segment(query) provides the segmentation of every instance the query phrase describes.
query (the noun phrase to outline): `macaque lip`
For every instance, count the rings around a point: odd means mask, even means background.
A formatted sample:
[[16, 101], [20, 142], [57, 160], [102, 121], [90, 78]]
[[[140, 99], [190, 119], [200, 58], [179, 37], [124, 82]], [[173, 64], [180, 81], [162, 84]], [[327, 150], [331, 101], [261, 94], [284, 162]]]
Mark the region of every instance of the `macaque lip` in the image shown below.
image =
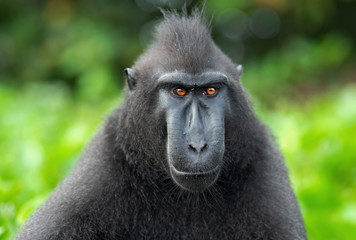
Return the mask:
[[214, 174], [220, 170], [220, 165], [218, 165], [214, 168], [206, 171], [198, 171], [188, 172], [177, 170], [172, 164], [171, 167], [171, 172], [172, 170], [175, 174], [187, 176], [194, 176], [207, 175]]
[[186, 190], [193, 192], [201, 192], [203, 191], [214, 183], [218, 177], [221, 169], [220, 165], [219, 165], [212, 169], [205, 171], [201, 172], [199, 171], [189, 172], [185, 172], [177, 170], [172, 164], [170, 168], [171, 175], [175, 183], [179, 186]]

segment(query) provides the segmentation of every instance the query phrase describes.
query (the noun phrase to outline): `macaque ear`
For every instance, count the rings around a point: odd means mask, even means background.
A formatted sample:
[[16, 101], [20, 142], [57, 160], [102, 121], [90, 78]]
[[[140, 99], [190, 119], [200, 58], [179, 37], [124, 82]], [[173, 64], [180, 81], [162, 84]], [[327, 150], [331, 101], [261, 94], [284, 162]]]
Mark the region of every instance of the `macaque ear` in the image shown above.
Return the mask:
[[129, 68], [125, 68], [124, 70], [125, 78], [126, 81], [130, 91], [134, 91], [135, 90], [137, 81], [135, 71], [133, 69]]
[[236, 67], [239, 78], [241, 75], [243, 70], [243, 66], [241, 64]]

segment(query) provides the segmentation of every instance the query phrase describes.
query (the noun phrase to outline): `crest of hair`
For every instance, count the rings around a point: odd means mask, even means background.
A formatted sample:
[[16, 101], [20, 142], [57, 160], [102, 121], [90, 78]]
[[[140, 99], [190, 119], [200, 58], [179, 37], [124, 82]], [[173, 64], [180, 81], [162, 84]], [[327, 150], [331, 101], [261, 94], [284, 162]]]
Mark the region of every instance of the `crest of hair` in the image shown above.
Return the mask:
[[205, 53], [212, 47], [213, 43], [210, 34], [210, 24], [206, 19], [204, 10], [194, 9], [191, 14], [188, 15], [187, 10], [183, 10], [180, 14], [176, 11], [163, 11], [164, 19], [157, 27], [155, 37], [156, 41], [154, 45], [160, 48], [164, 48], [163, 51], [169, 54], [180, 58], [189, 59], [195, 61], [202, 58]]

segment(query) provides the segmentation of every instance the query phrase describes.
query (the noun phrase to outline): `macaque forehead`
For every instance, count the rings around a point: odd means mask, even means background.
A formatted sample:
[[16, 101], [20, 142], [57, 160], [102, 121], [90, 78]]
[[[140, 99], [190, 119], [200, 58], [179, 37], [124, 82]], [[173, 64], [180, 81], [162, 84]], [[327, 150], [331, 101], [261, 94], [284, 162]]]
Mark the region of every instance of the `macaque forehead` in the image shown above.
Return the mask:
[[227, 84], [228, 79], [226, 75], [220, 72], [210, 71], [205, 72], [201, 74], [191, 74], [183, 72], [175, 71], [176, 72], [171, 72], [162, 74], [158, 79], [157, 81], [157, 85], [164, 85], [171, 84], [189, 87], [189, 88], [193, 88], [199, 86], [206, 86], [220, 84]]

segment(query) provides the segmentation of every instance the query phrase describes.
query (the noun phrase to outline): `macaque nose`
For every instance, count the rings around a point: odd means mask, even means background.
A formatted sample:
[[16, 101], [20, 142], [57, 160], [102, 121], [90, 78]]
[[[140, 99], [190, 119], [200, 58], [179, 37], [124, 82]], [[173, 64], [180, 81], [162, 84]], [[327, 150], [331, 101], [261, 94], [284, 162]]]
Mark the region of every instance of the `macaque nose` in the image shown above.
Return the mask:
[[198, 153], [203, 152], [207, 147], [207, 143], [203, 140], [199, 141], [192, 142], [189, 144], [189, 148], [195, 152]]

